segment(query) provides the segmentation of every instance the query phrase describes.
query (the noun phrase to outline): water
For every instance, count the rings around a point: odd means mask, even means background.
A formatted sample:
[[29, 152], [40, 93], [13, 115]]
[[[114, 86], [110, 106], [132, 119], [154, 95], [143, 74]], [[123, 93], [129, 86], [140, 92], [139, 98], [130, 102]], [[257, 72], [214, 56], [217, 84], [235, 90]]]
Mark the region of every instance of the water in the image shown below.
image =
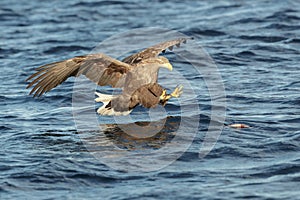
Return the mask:
[[[0, 170], [0, 199], [88, 199], [92, 198], [111, 199], [299, 199], [300, 163], [299, 153], [300, 147], [299, 69], [300, 29], [300, 1], [294, 1], [150, 1], [146, 2], [132, 1], [51, 1], [47, 2], [2, 0], [0, 4], [1, 38], [0, 44], [1, 76], [0, 97], [1, 101]], [[34, 99], [28, 95], [25, 79], [32, 73], [35, 67], [50, 62], [88, 53], [100, 42], [113, 35], [136, 28], [156, 26], [177, 30], [194, 37], [214, 59], [222, 76], [227, 96], [227, 110], [226, 123], [246, 123], [252, 128], [239, 130], [225, 127], [214, 149], [203, 159], [198, 159], [198, 152], [209, 122], [210, 100], [205, 93], [198, 96], [201, 112], [201, 117], [199, 131], [195, 137], [193, 143], [177, 161], [160, 170], [149, 172], [128, 172], [111, 168], [98, 161], [86, 147], [81, 137], [95, 138], [95, 133], [77, 133], [72, 114], [72, 95], [73, 79], [68, 81], [42, 98]], [[151, 149], [158, 149], [173, 138], [170, 131], [166, 131], [162, 141], [158, 140], [137, 142], [133, 144], [130, 138], [124, 138], [120, 129], [112, 128], [107, 130], [105, 138], [97, 138], [103, 142], [107, 137], [117, 141], [120, 148], [129, 150], [133, 148], [143, 155]], [[166, 128], [173, 129], [179, 119], [175, 115]], [[167, 107], [171, 111], [178, 109], [174, 102]], [[180, 61], [174, 60], [173, 65], [180, 64]]]

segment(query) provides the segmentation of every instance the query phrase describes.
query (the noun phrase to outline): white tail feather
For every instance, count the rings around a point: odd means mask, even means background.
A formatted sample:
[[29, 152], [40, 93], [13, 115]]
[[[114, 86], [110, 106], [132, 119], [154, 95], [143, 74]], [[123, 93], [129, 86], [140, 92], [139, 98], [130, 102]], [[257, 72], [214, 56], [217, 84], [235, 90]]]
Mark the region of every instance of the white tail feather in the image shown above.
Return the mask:
[[100, 115], [106, 115], [113, 116], [113, 115], [117, 116], [126, 115], [130, 114], [132, 110], [130, 110], [122, 112], [115, 111], [114, 109], [110, 107], [106, 107], [109, 103], [115, 96], [113, 95], [104, 94], [96, 92], [95, 93], [98, 97], [94, 100], [97, 102], [102, 102], [103, 104], [99, 109], [98, 107], [97, 113]]
[[97, 102], [104, 102], [102, 103], [107, 102], [108, 102], [112, 100], [115, 96], [113, 95], [104, 94], [97, 92], [94, 93], [98, 96], [95, 100]]

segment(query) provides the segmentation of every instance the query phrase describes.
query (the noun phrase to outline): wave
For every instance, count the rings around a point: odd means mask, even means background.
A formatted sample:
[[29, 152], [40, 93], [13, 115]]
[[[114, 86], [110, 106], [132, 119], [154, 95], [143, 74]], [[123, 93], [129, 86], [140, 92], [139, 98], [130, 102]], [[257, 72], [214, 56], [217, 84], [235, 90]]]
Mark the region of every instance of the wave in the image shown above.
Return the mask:
[[186, 31], [185, 32], [189, 33], [187, 34], [195, 35], [210, 36], [222, 36], [226, 35], [226, 33], [221, 31], [210, 29], [203, 29], [195, 28], [191, 28]]
[[73, 6], [84, 7], [89, 7], [87, 8], [94, 7], [98, 7], [112, 5], [124, 5], [129, 4], [129, 2], [123, 1], [116, 1], [118, 0], [111, 1], [107, 1], [103, 0], [105, 1], [87, 2], [82, 1], [75, 4], [73, 4]]
[[238, 37], [241, 39], [246, 40], [255, 40], [268, 43], [271, 43], [283, 41], [288, 39], [288, 38], [280, 36], [269, 36], [253, 35], [243, 35]]
[[43, 52], [43, 53], [50, 54], [54, 54], [66, 52], [79, 51], [87, 50], [91, 50], [90, 48], [82, 46], [76, 45], [71, 45], [69, 46], [58, 46], [52, 47], [44, 51]]

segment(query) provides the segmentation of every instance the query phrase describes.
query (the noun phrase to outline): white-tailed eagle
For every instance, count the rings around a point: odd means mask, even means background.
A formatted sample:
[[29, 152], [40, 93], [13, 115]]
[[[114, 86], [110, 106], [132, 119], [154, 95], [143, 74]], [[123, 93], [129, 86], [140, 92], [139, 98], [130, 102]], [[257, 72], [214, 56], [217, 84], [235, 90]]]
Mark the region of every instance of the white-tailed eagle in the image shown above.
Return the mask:
[[186, 43], [187, 38], [176, 39], [157, 44], [125, 58], [122, 62], [101, 53], [79, 56], [66, 60], [47, 64], [37, 68], [35, 73], [30, 76], [26, 81], [32, 80], [26, 88], [33, 87], [30, 93], [36, 96], [40, 96], [63, 82], [68, 78], [72, 76], [76, 77], [83, 75], [100, 86], [109, 85], [116, 88], [122, 88], [122, 93], [118, 95], [113, 95], [103, 94], [96, 92], [97, 97], [95, 100], [104, 104], [96, 111], [102, 115], [128, 115], [136, 106], [141, 105], [147, 108], [152, 108], [160, 104], [165, 105], [168, 100], [172, 97], [179, 97], [182, 92], [182, 86], [178, 86], [171, 94], [167, 94], [165, 89], [157, 83], [158, 77], [158, 71], [160, 67], [164, 67], [172, 71], [172, 66], [168, 59], [158, 55], [168, 49], [172, 50], [174, 45], [179, 47], [181, 43]]

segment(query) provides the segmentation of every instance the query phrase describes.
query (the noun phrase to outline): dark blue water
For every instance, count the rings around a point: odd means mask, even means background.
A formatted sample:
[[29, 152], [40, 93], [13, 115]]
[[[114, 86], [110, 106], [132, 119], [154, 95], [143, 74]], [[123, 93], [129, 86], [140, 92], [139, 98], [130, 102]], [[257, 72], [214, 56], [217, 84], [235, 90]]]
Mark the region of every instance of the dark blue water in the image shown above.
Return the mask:
[[[150, 1], [83, 1], [79, 0], [65, 1], [27, 1], [1, 0], [0, 5], [0, 64], [1, 68], [0, 105], [0, 147], [0, 199], [180, 199], [299, 199], [300, 165], [300, 103], [300, 56], [300, 1]], [[226, 123], [245, 123], [252, 127], [247, 129], [233, 129], [224, 127], [215, 147], [204, 159], [198, 159], [198, 153], [209, 123], [210, 99], [204, 95], [198, 95], [201, 112], [201, 117], [199, 131], [188, 150], [175, 162], [161, 170], [149, 172], [131, 172], [114, 169], [102, 163], [87, 150], [80, 135], [104, 142], [104, 139], [112, 139], [120, 149], [139, 151], [142, 155], [150, 149], [159, 149], [174, 137], [170, 134], [180, 121], [179, 117], [168, 118], [167, 126], [158, 138], [139, 142], [126, 138], [118, 128], [113, 127], [105, 132], [107, 138], [98, 138], [92, 133], [77, 133], [72, 113], [72, 79], [68, 81], [42, 98], [34, 99], [28, 95], [25, 79], [32, 73], [35, 67], [51, 62], [90, 52], [98, 43], [113, 35], [136, 28], [149, 27], [153, 26], [162, 27], [180, 31], [185, 34], [194, 36], [215, 61], [221, 74], [227, 95]], [[177, 110], [176, 104], [169, 104], [167, 110]], [[171, 60], [174, 66], [181, 61]]]

